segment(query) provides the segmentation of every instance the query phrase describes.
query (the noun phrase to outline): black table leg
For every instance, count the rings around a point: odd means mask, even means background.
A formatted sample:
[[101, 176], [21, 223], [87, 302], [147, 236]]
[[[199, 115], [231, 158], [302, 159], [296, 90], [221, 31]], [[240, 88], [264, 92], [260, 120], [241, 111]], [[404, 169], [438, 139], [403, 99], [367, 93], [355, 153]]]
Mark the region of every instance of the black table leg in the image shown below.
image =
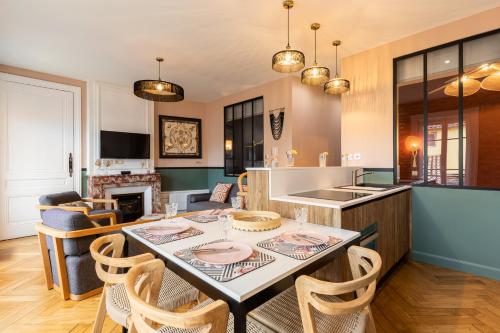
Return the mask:
[[239, 305], [234, 307], [231, 310], [234, 317], [234, 332], [237, 333], [244, 333], [246, 332], [246, 328], [247, 312], [243, 304], [240, 303]]

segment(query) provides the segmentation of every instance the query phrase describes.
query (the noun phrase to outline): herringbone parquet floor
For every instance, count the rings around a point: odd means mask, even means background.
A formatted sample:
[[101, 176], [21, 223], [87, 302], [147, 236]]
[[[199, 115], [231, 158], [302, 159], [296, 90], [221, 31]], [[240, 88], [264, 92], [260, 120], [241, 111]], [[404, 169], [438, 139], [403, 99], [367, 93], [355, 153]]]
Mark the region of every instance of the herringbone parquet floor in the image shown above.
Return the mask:
[[[384, 332], [500, 332], [500, 282], [436, 267], [412, 262], [407, 262], [400, 266], [385, 280], [377, 294], [372, 307], [379, 333]], [[46, 290], [36, 237], [0, 242], [0, 332], [24, 333], [39, 332], [46, 332], [50, 333], [67, 332], [75, 333], [90, 332], [98, 302], [98, 296], [80, 302], [62, 301], [58, 292]], [[121, 332], [121, 328], [107, 319], [103, 332]]]

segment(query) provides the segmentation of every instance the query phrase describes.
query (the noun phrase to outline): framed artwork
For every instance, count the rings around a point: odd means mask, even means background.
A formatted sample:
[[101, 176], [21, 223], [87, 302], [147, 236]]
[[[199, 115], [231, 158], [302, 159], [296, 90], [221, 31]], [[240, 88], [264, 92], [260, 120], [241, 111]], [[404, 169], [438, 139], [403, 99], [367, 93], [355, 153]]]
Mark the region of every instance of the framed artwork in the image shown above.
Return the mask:
[[159, 115], [159, 119], [160, 133], [159, 137], [160, 141], [159, 150], [160, 158], [202, 158], [201, 125], [201, 119]]

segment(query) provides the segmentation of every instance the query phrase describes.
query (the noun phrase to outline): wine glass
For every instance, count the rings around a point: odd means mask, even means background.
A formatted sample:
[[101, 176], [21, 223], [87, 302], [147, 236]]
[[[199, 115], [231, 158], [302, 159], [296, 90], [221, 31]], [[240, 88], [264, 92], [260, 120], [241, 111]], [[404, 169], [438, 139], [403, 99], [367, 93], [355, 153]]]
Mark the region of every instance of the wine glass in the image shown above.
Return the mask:
[[178, 205], [177, 203], [173, 202], [171, 203], [167, 203], [165, 206], [165, 210], [166, 214], [165, 215], [167, 220], [172, 218], [176, 216], [177, 215]]
[[231, 216], [230, 216], [222, 214], [220, 215], [218, 215], [218, 222], [220, 223], [222, 231], [222, 239], [227, 241], [229, 232], [231, 230], [232, 226], [232, 220]]
[[304, 207], [300, 207], [302, 208], [294, 208], [295, 218], [297, 222], [298, 220], [301, 230], [307, 222], [308, 218], [308, 208]]
[[234, 196], [236, 197], [231, 197], [231, 202], [232, 208], [237, 210], [241, 209], [242, 205], [242, 198], [238, 196]]

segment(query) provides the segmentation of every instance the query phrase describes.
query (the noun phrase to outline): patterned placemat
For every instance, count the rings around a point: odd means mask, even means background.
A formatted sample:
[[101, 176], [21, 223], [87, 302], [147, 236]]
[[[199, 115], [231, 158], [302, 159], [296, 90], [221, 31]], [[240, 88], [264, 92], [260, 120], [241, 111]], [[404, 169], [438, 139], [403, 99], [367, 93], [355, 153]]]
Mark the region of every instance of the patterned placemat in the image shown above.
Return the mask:
[[305, 260], [335, 245], [343, 241], [341, 239], [331, 236], [327, 243], [315, 246], [306, 246], [298, 245], [287, 243], [281, 239], [280, 235], [272, 238], [258, 243], [258, 246], [299, 260]]
[[194, 222], [201, 223], [206, 223], [218, 221], [218, 217], [217, 215], [213, 215], [203, 214], [204, 215], [185, 216], [184, 218]]
[[220, 242], [223, 240], [218, 240], [211, 242], [202, 244], [174, 253], [174, 255], [183, 260], [210, 277], [219, 282], [227, 282], [254, 270], [264, 266], [274, 261], [274, 257], [256, 250], [254, 250], [252, 255], [247, 259], [236, 263], [225, 265], [219, 265], [209, 264], [198, 260], [191, 251], [208, 244]]
[[159, 245], [186, 238], [195, 236], [203, 234], [204, 232], [198, 229], [191, 227], [185, 231], [180, 233], [168, 235], [154, 235], [147, 232], [147, 226], [142, 228], [134, 229], [132, 232], [154, 244]]

